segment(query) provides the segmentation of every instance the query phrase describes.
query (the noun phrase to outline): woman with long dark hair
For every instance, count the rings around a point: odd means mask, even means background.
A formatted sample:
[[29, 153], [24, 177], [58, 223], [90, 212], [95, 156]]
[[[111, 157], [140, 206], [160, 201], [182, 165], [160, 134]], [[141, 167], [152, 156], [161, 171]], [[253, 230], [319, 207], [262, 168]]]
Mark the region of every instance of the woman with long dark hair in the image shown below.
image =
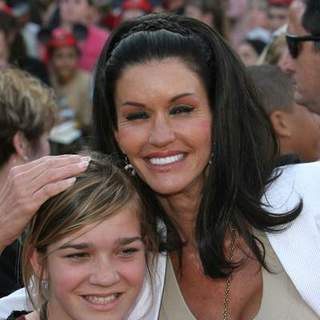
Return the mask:
[[196, 20], [180, 16], [159, 14], [147, 16], [122, 24], [111, 36], [101, 55], [96, 71], [93, 114], [96, 137], [96, 148], [102, 152], [115, 155], [120, 159], [120, 166], [131, 172], [150, 214], [162, 237], [161, 251], [166, 251], [168, 256], [166, 270], [160, 270], [154, 275], [162, 277], [164, 284], [159, 319], [256, 319], [317, 319], [315, 313], [301, 298], [294, 285], [282, 267], [266, 236], [270, 232], [281, 229], [289, 223], [294, 221], [301, 211], [299, 201], [293, 210], [280, 214], [271, 213], [260, 201], [267, 187], [279, 174], [272, 174], [275, 160], [278, 154], [278, 147], [269, 122], [256, 96], [256, 92], [239, 59], [220, 36], [208, 26]]

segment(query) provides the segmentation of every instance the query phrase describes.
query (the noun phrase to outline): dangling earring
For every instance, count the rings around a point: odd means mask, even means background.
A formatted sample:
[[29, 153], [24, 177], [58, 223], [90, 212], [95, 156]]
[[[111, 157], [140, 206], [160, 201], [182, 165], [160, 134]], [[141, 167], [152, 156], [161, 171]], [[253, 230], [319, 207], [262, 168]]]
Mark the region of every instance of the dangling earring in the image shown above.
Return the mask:
[[41, 285], [44, 290], [48, 290], [48, 280], [42, 280], [41, 283]]
[[23, 160], [27, 162], [30, 160], [28, 156], [23, 154], [22, 157]]
[[208, 166], [211, 166], [214, 160], [214, 155], [212, 151], [210, 157], [210, 158], [208, 162]]
[[124, 157], [125, 163], [124, 169], [133, 176], [137, 175], [136, 174], [136, 172], [134, 168], [130, 162], [129, 161], [128, 157], [126, 156]]

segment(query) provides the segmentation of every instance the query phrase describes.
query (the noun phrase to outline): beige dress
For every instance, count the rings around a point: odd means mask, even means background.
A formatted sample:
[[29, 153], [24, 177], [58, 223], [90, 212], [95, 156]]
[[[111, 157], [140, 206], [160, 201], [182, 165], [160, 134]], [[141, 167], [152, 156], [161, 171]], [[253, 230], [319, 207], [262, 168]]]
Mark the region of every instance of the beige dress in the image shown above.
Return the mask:
[[[290, 279], [283, 269], [279, 261], [265, 236], [260, 237], [264, 244], [266, 249], [266, 257], [267, 265], [276, 273], [270, 273], [264, 269], [262, 270], [263, 288], [262, 299], [259, 312], [253, 320], [318, 320], [320, 319], [306, 303], [302, 299], [292, 283]], [[161, 306], [159, 320], [197, 320], [191, 312], [185, 302], [176, 279], [171, 261], [168, 258], [164, 290]], [[320, 302], [320, 292], [319, 294], [319, 304]]]

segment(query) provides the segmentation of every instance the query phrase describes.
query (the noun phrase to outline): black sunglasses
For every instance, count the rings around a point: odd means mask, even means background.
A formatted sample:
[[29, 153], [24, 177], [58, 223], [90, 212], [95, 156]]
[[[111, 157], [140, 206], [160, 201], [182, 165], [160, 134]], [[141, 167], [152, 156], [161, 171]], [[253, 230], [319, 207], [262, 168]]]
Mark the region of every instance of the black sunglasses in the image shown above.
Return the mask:
[[313, 41], [320, 41], [320, 36], [308, 35], [304, 36], [300, 36], [288, 34], [286, 34], [286, 39], [289, 52], [292, 58], [295, 59], [299, 56], [300, 50], [300, 42]]

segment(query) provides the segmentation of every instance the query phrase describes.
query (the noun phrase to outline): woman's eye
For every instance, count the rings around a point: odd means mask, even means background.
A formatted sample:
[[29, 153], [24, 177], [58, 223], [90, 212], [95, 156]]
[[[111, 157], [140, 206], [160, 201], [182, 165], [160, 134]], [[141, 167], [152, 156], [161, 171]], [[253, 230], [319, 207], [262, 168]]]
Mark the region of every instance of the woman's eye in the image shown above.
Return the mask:
[[147, 113], [145, 112], [132, 112], [134, 113], [130, 113], [126, 115], [126, 119], [129, 121], [137, 120], [142, 119], [147, 119], [149, 117]]
[[170, 114], [174, 115], [176, 114], [187, 113], [191, 113], [194, 109], [194, 107], [186, 105], [179, 105], [174, 107], [170, 110]]

